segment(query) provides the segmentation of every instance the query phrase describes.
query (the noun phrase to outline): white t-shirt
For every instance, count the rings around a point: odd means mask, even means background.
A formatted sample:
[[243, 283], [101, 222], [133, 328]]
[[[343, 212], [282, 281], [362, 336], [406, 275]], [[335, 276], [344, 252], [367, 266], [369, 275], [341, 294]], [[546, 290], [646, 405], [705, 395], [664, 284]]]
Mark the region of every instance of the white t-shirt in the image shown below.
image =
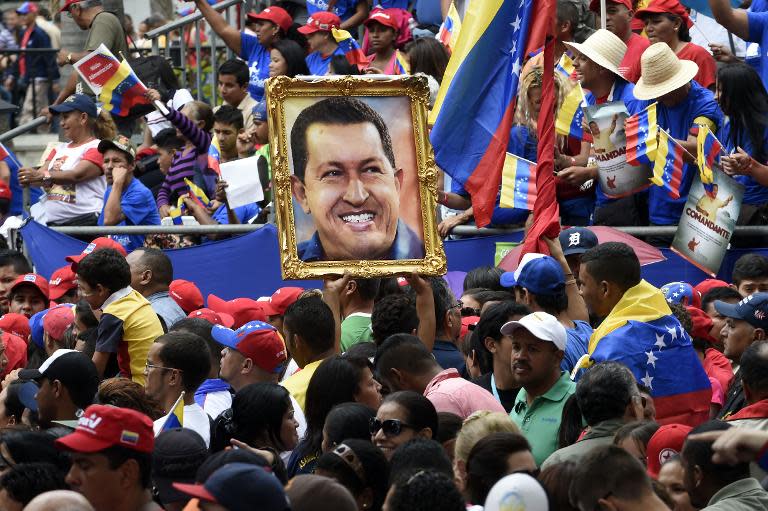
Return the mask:
[[[54, 184], [46, 195], [45, 208], [47, 222], [60, 222], [89, 213], [99, 214], [103, 208], [103, 198], [106, 188], [106, 181], [102, 170], [102, 175], [89, 180], [73, 184]], [[97, 148], [100, 140], [95, 139], [73, 148], [69, 143], [62, 143], [53, 150], [49, 159], [49, 170], [66, 172], [75, 168], [82, 160], [88, 160], [102, 167], [101, 156]]]
[[232, 394], [228, 391], [217, 391], [215, 392], [210, 392], [205, 395], [204, 410], [211, 418], [215, 419], [224, 411], [232, 407]]
[[[207, 447], [210, 447], [210, 432], [211, 426], [208, 414], [198, 404], [194, 403], [193, 404], [184, 406], [183, 417], [183, 427], [194, 431], [201, 435]], [[168, 416], [168, 414], [155, 421], [153, 426], [155, 437], [159, 434]]]
[[[168, 128], [172, 128], [173, 126], [161, 113], [155, 110], [145, 116], [146, 123], [153, 138], [162, 130]], [[180, 111], [185, 104], [194, 100], [194, 99], [189, 90], [181, 88], [175, 91], [174, 96], [167, 102], [167, 106], [171, 107], [175, 110]]]

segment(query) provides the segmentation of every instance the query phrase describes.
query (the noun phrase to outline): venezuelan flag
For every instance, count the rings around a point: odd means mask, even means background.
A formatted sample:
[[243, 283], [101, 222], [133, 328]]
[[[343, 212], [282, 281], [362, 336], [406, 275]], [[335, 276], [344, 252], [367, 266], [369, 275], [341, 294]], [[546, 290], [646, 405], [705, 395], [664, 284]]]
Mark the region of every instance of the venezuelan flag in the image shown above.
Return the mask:
[[660, 128], [659, 133], [658, 147], [653, 170], [653, 176], [651, 180], [655, 185], [664, 187], [669, 190], [669, 194], [672, 199], [680, 199], [680, 188], [683, 175], [683, 165], [684, 167], [683, 155], [684, 149], [664, 130]]
[[452, 52], [456, 44], [461, 27], [461, 20], [458, 12], [453, 2], [452, 1], [446, 17], [441, 25], [436, 38]]
[[332, 29], [332, 34], [339, 47], [343, 52], [349, 63], [359, 67], [364, 64], [367, 64], [366, 56], [355, 39], [351, 35], [348, 31], [335, 28]]
[[208, 150], [208, 167], [219, 176], [221, 175], [220, 166], [220, 162], [221, 158], [220, 154], [220, 145], [216, 136], [214, 135], [212, 138], [211, 143]]
[[557, 113], [555, 124], [555, 129], [558, 134], [566, 136], [570, 136], [581, 140], [584, 138], [583, 117], [583, 109], [581, 108], [584, 100], [584, 94], [579, 82], [576, 82], [573, 88], [569, 91]]
[[187, 178], [185, 178], [184, 181], [189, 188], [190, 197], [192, 198], [205, 207], [209, 207], [211, 203], [206, 194], [204, 190]]
[[633, 165], [653, 165], [656, 156], [658, 129], [656, 113], [656, 107], [657, 103], [653, 103], [643, 110], [627, 118], [625, 122], [626, 148], [627, 148], [626, 157], [628, 162]]
[[536, 168], [536, 164], [530, 161], [509, 153], [506, 153], [502, 177], [502, 184], [500, 202], [500, 207], [505, 208], [513, 208], [524, 209], [532, 211], [536, 197], [536, 178], [535, 174]]
[[408, 63], [402, 53], [398, 50], [396, 50], [396, 56], [394, 66], [395, 70], [394, 75], [405, 75], [409, 74], [409, 67]]
[[124, 117], [127, 116], [131, 108], [140, 104], [148, 104], [149, 102], [144, 95], [148, 91], [138, 78], [126, 60], [122, 60], [113, 76], [104, 84], [99, 95], [99, 99], [103, 104], [106, 111], [113, 115]]
[[612, 361], [620, 362], [632, 371], [637, 381], [650, 388], [657, 411], [657, 421], [663, 424], [680, 423], [694, 426], [708, 419], [711, 385], [692, 344], [690, 337], [672, 313], [662, 292], [643, 279], [639, 284], [627, 290], [608, 316], [593, 333], [589, 342], [588, 352], [589, 362], [580, 366], [589, 366], [593, 363]]
[[183, 225], [182, 217], [183, 215], [182, 209], [178, 207], [170, 208], [169, 215], [172, 220], [174, 225]]
[[699, 125], [697, 137], [697, 157], [701, 180], [703, 184], [713, 183], [714, 180], [712, 168], [715, 162], [719, 162], [719, 156], [723, 149], [722, 145], [711, 131], [709, 127], [705, 125]]
[[534, 10], [536, 0], [473, 0], [469, 4], [456, 45], [452, 54], [434, 107], [430, 114], [430, 124], [434, 125], [429, 137], [434, 149], [436, 162], [447, 174], [460, 183], [471, 196], [477, 226], [489, 224], [499, 191], [502, 171], [513, 119], [523, 57], [531, 50], [542, 45], [545, 31], [530, 31], [538, 37], [535, 41], [529, 40], [529, 26], [537, 22], [535, 15], [549, 19], [545, 9]]
[[161, 432], [176, 428], [183, 428], [184, 403], [183, 400], [184, 392], [182, 392], [169, 413], [166, 420], [161, 428]]
[[570, 79], [575, 70], [575, 67], [572, 59], [564, 52], [555, 67], [556, 71], [562, 74], [566, 78]]

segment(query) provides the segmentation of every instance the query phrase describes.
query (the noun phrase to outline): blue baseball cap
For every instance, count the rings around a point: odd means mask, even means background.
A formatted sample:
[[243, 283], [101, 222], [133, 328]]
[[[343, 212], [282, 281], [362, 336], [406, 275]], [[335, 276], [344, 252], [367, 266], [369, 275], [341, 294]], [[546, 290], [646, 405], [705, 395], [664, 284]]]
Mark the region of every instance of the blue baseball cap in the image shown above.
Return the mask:
[[754, 327], [763, 329], [768, 331], [768, 292], [760, 292], [748, 296], [737, 303], [733, 304], [717, 300], [714, 303], [715, 310], [722, 315], [727, 317], [745, 321]]
[[683, 282], [673, 282], [663, 285], [661, 289], [668, 303], [682, 303], [684, 298], [688, 298], [686, 305], [694, 305], [693, 302], [694, 292], [692, 287], [689, 283]]
[[25, 1], [20, 7], [15, 10], [19, 14], [23, 14], [36, 13], [38, 12], [38, 8], [36, 4], [28, 1]]
[[513, 287], [516, 285], [520, 285], [517, 282], [523, 269], [529, 262], [539, 258], [544, 257], [544, 254], [530, 252], [523, 255], [516, 269], [512, 272], [504, 272], [500, 278], [500, 284], [504, 287]]
[[18, 392], [18, 396], [19, 400], [23, 406], [33, 412], [38, 412], [38, 405], [35, 396], [39, 389], [38, 385], [33, 381], [26, 381], [28, 382], [21, 383]]
[[245, 324], [236, 330], [232, 330], [221, 325], [213, 325], [212, 336], [215, 341], [222, 345], [235, 350], [251, 360], [260, 368], [271, 373], [279, 373], [287, 359], [287, 351], [282, 338], [275, 328], [270, 324], [260, 321], [252, 321]]
[[255, 105], [252, 109], [253, 121], [256, 122], [267, 122], [267, 112], [266, 101], [262, 100]]
[[565, 256], [572, 255], [581, 254], [598, 245], [598, 239], [594, 232], [584, 227], [572, 227], [562, 231], [559, 236], [560, 243]]
[[43, 334], [44, 336], [43, 318], [49, 309], [46, 309], [31, 316], [29, 320], [30, 328], [30, 337], [33, 343], [41, 349], [44, 349]]
[[556, 293], [562, 291], [565, 286], [565, 275], [560, 264], [555, 259], [550, 256], [545, 256], [535, 259], [527, 263], [522, 270], [517, 280], [517, 285], [528, 290], [534, 294], [541, 295], [547, 295]]
[[58, 114], [73, 111], [80, 111], [85, 113], [91, 117], [98, 117], [97, 108], [96, 104], [92, 98], [83, 94], [75, 94], [68, 97], [60, 104], [49, 107], [49, 110]]

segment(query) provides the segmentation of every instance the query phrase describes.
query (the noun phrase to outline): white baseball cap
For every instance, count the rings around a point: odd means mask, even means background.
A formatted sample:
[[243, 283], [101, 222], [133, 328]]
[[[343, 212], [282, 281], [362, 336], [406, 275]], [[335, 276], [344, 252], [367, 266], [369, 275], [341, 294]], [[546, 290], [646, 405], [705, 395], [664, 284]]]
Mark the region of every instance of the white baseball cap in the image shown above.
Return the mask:
[[529, 262], [539, 258], [545, 257], [545, 254], [529, 252], [523, 255], [516, 269], [512, 272], [506, 272], [501, 275], [500, 280], [500, 284], [504, 287], [514, 287], [522, 271], [526, 264]]
[[560, 350], [564, 350], [566, 346], [567, 340], [566, 330], [555, 317], [547, 313], [538, 311], [527, 315], [517, 321], [511, 321], [504, 324], [500, 330], [501, 334], [506, 335], [510, 335], [519, 328], [524, 328], [538, 339], [551, 342]]

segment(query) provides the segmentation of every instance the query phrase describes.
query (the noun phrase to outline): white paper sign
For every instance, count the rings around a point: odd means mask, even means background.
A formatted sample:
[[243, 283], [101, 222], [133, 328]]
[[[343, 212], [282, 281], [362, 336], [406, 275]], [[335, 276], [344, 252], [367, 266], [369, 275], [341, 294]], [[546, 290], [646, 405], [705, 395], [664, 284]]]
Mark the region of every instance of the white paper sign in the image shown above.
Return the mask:
[[236, 160], [231, 162], [221, 163], [220, 168], [222, 177], [227, 183], [226, 193], [228, 202], [230, 209], [233, 209], [260, 201], [264, 199], [263, 189], [260, 182], [258, 168], [258, 162], [259, 156], [253, 156], [248, 158]]

